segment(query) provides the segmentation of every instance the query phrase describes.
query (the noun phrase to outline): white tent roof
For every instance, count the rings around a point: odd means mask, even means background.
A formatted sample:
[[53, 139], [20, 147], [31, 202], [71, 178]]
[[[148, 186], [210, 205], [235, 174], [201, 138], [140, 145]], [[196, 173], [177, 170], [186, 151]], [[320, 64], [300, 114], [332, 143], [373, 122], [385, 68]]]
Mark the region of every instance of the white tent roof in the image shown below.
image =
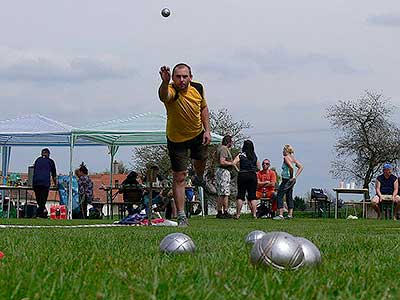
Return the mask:
[[38, 114], [33, 114], [0, 121], [0, 146], [41, 146], [45, 145], [50, 146], [69, 146], [70, 142], [71, 132], [74, 130], [72, 126], [51, 119]]
[[143, 113], [123, 119], [116, 119], [84, 126], [74, 130], [74, 133], [81, 139], [108, 145], [153, 145], [166, 144], [165, 130], [166, 126], [166, 117], [160, 114], [154, 113]]
[[[106, 145], [110, 146], [135, 145], [155, 145], [166, 144], [166, 118], [163, 114], [152, 113], [148, 112], [123, 119], [116, 119], [80, 127], [74, 127], [51, 119], [38, 114], [34, 114], [1, 121], [0, 122], [0, 146], [71, 146], [71, 138], [75, 146], [87, 146]], [[212, 138], [213, 142], [220, 142], [222, 137], [216, 134], [212, 134]]]
[[[149, 112], [136, 115], [123, 119], [116, 119], [81, 127], [78, 129], [74, 129], [74, 132], [79, 138], [109, 145], [149, 145], [166, 144], [166, 116], [161, 114], [153, 113]], [[212, 138], [213, 142], [221, 142], [222, 137], [216, 134], [212, 134]]]

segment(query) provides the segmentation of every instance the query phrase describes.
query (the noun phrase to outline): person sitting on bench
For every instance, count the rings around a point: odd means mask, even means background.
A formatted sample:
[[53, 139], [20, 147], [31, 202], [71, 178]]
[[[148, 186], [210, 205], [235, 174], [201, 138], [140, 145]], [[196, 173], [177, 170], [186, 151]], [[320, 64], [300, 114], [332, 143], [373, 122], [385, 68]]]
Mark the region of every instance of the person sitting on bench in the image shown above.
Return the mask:
[[[257, 172], [257, 189], [256, 193], [257, 199], [261, 199], [261, 201], [266, 199], [270, 199], [272, 205], [271, 207], [271, 211], [276, 212], [277, 208], [276, 196], [275, 189], [277, 179], [276, 178], [276, 173], [270, 169], [270, 159], [264, 159], [262, 163], [262, 170]], [[261, 217], [261, 210], [257, 217]]]
[[400, 196], [398, 196], [398, 181], [396, 176], [392, 174], [393, 168], [391, 164], [387, 163], [383, 165], [383, 173], [377, 177], [375, 187], [376, 191], [376, 195], [371, 199], [372, 207], [376, 211], [378, 220], [381, 218], [381, 211], [379, 205], [386, 198], [390, 198], [393, 202], [394, 206], [393, 219], [397, 221], [397, 213], [400, 203]]
[[[128, 215], [132, 215], [136, 213], [140, 213], [142, 209], [142, 202], [143, 190], [141, 187], [139, 180], [139, 175], [136, 171], [131, 171], [127, 176], [125, 180], [122, 183], [118, 193], [123, 193], [123, 199], [126, 204], [126, 210], [128, 211]], [[137, 208], [134, 208], [134, 204], [137, 205]]]

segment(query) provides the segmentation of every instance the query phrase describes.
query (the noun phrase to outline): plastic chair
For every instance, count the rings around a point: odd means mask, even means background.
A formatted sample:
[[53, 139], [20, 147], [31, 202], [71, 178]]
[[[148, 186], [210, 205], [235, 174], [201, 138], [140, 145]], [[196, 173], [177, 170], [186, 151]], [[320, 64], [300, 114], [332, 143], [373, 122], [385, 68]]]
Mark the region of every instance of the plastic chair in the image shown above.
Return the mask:
[[256, 214], [257, 218], [261, 218], [265, 215], [268, 219], [269, 217], [271, 218], [275, 216], [275, 213], [272, 209], [272, 202], [273, 198], [261, 198], [258, 200], [260, 200], [259, 204], [257, 206]]
[[[118, 206], [119, 210], [119, 214], [121, 219], [125, 216], [125, 213], [127, 210], [129, 215], [136, 213], [140, 213], [144, 206], [143, 199], [143, 190], [139, 185], [133, 184], [127, 184], [129, 185], [124, 185], [119, 189], [119, 193], [123, 193], [123, 199], [124, 203]], [[137, 208], [132, 207], [135, 205]]]
[[382, 216], [386, 219], [392, 219], [393, 217], [394, 207], [394, 203], [391, 195], [383, 195], [382, 201], [379, 203], [379, 207], [381, 212], [381, 216]]

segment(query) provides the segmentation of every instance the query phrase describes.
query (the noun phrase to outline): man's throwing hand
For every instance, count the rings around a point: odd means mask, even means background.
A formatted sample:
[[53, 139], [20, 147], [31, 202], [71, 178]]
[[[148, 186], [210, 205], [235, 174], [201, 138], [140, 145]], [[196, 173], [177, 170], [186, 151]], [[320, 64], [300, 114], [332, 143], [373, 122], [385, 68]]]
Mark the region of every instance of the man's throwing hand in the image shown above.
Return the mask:
[[162, 66], [159, 73], [163, 82], [169, 83], [171, 79], [171, 77], [170, 68], [167, 66]]

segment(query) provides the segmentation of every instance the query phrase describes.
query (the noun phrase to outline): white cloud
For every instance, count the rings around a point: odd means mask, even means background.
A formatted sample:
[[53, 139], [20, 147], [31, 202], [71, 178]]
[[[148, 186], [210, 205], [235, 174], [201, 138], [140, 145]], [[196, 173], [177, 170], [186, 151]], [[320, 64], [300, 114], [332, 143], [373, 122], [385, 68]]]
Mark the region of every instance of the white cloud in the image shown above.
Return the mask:
[[39, 83], [52, 82], [70, 82], [81, 82], [98, 80], [117, 79], [124, 79], [132, 76], [135, 72], [132, 68], [128, 67], [116, 58], [108, 56], [98, 57], [87, 57], [83, 56], [77, 57], [72, 57], [60, 56], [55, 54], [27, 52], [8, 49], [0, 49], [0, 80], [7, 81], [41, 82]]
[[383, 14], [381, 15], [373, 15], [368, 17], [367, 19], [367, 23], [373, 25], [383, 26], [394, 27], [400, 27], [400, 15], [398, 14]]

